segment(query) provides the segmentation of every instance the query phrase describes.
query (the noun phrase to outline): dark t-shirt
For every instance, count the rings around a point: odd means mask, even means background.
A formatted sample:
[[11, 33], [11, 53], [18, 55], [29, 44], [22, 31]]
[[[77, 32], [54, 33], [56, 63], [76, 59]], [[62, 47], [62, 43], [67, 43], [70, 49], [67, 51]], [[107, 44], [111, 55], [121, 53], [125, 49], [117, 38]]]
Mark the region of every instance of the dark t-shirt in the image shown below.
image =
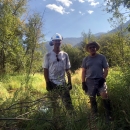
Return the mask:
[[88, 56], [84, 58], [82, 64], [82, 68], [85, 68], [86, 70], [86, 78], [99, 78], [103, 77], [103, 72], [104, 68], [108, 68], [109, 66], [105, 56], [101, 54], [97, 54], [96, 56], [92, 57], [93, 56]]

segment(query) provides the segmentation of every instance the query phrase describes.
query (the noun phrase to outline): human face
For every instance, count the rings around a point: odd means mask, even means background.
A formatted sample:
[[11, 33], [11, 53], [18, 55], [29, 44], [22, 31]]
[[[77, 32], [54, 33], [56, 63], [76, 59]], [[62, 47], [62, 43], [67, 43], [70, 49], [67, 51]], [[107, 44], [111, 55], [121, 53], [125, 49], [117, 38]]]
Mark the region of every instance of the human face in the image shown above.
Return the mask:
[[96, 46], [94, 45], [90, 45], [88, 48], [88, 50], [90, 54], [91, 55], [95, 55], [97, 50], [96, 51]]
[[61, 43], [61, 40], [53, 40], [54, 46], [55, 47], [57, 48], [60, 47]]

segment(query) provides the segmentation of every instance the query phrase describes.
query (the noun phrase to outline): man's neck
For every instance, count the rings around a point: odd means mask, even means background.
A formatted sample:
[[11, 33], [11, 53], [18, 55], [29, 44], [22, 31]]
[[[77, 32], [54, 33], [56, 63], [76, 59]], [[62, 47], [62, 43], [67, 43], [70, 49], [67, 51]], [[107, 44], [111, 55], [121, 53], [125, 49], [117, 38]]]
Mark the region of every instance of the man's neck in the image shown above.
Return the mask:
[[89, 55], [92, 57], [94, 57], [98, 54], [96, 53], [92, 54]]
[[53, 50], [57, 55], [60, 51], [60, 48], [54, 48]]

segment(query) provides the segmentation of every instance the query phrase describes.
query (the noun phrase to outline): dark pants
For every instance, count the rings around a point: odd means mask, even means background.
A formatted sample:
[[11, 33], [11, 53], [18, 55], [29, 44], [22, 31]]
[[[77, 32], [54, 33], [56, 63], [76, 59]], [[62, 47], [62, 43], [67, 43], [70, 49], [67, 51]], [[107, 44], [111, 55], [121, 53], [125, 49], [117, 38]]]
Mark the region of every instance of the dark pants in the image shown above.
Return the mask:
[[49, 92], [49, 94], [51, 102], [53, 109], [53, 114], [55, 114], [59, 111], [58, 108], [60, 108], [58, 100], [59, 96], [61, 97], [63, 104], [65, 107], [67, 111], [73, 111], [73, 107], [69, 91], [67, 88], [68, 87], [62, 86], [58, 86], [52, 83], [53, 87], [52, 91]]

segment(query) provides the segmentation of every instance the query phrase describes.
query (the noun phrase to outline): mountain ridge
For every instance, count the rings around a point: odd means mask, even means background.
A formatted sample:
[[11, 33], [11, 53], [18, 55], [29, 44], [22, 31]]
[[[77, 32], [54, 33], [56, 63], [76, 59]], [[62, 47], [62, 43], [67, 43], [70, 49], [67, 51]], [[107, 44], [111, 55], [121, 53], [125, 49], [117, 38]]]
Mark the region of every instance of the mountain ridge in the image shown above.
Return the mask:
[[[83, 39], [83, 37], [66, 37], [68, 38], [64, 38], [62, 42], [64, 44], [71, 44], [72, 46], [76, 46], [77, 44], [81, 44], [80, 43]], [[45, 44], [45, 46], [48, 52], [49, 51], [53, 49], [53, 48], [54, 47], [49, 45], [49, 41], [48, 40]], [[106, 33], [102, 32], [100, 33], [92, 34], [96, 37], [97, 37], [103, 34], [104, 34]]]
[[[66, 37], [68, 38], [64, 38], [62, 42], [63, 43], [67, 44], [71, 44], [72, 46], [76, 46], [80, 44], [83, 39], [83, 37]], [[130, 25], [130, 20], [128, 21], [122, 25], [118, 26], [117, 28], [113, 29], [108, 32], [101, 32], [94, 34], [92, 34], [96, 37], [98, 37], [104, 34], [109, 34], [114, 33], [121, 29], [121, 28], [125, 28], [128, 27], [129, 23]], [[49, 51], [53, 49], [53, 48], [54, 47], [49, 45], [49, 41], [48, 40], [45, 44], [45, 46], [48, 52]]]

